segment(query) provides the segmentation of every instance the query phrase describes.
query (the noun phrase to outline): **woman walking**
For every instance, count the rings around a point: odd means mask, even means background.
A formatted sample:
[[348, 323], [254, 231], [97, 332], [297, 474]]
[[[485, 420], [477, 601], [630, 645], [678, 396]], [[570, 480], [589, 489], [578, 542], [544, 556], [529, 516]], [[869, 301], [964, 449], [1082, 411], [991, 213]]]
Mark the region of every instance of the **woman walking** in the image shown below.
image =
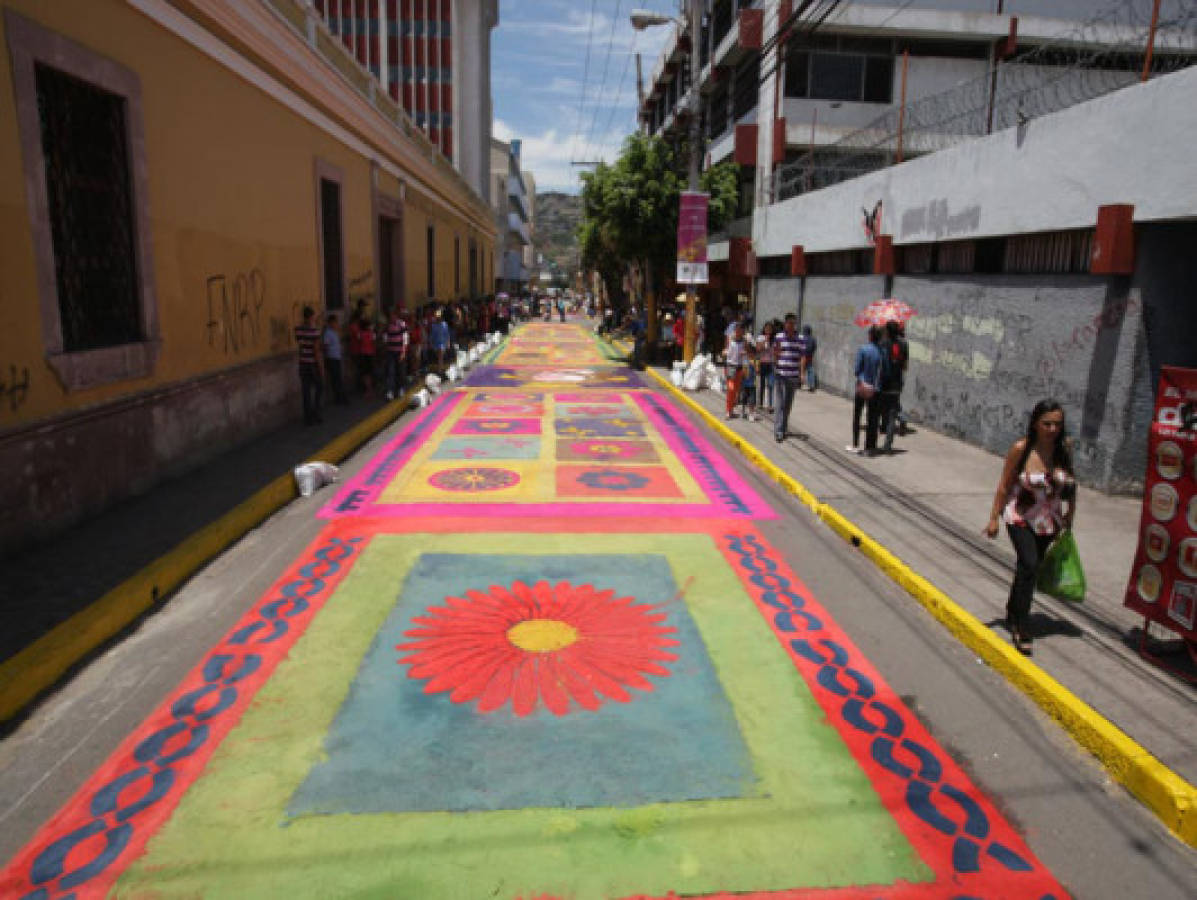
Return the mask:
[[1073, 468], [1064, 426], [1064, 413], [1060, 405], [1051, 399], [1037, 403], [1031, 413], [1026, 435], [1011, 446], [996, 490], [990, 517], [984, 532], [990, 539], [997, 536], [1000, 520], [1004, 522], [1017, 555], [1017, 562], [1006, 610], [1006, 625], [1018, 650], [1029, 655], [1033, 641], [1027, 627], [1038, 569], [1049, 546], [1063, 530], [1071, 528], [1076, 508], [1076, 489]]
[[[762, 327], [761, 333], [757, 340], [759, 395], [758, 407], [764, 412], [772, 413], [774, 402], [773, 360], [774, 356], [773, 340], [776, 332], [776, 327], [774, 321], [766, 321]], [[764, 403], [767, 394], [769, 403]]]

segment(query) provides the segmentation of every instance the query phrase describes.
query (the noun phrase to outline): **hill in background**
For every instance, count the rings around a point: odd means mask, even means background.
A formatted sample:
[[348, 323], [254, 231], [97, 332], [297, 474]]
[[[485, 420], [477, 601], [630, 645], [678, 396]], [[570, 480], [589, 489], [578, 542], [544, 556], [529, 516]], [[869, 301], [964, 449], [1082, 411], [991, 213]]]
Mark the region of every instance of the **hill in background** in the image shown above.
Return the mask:
[[579, 196], [555, 192], [538, 192], [536, 196], [536, 216], [534, 245], [537, 252], [544, 255], [546, 269], [554, 269], [566, 275], [574, 270], [578, 262], [578, 244], [576, 232], [581, 216], [581, 200]]

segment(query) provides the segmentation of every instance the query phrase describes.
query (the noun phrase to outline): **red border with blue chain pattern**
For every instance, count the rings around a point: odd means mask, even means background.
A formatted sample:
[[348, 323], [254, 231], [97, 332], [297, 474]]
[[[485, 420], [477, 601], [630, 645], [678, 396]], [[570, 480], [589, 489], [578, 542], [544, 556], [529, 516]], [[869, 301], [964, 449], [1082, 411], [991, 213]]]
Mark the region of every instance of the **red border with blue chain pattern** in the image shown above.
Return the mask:
[[[1000, 814], [936, 742], [757, 531], [707, 521], [677, 531], [710, 533], [805, 679], [814, 696], [918, 854], [937, 875], [931, 883], [736, 894], [738, 900], [869, 897], [890, 900], [991, 897], [1057, 900], [1067, 895]], [[361, 520], [332, 524], [175, 691], [117, 750], [0, 874], [0, 896], [37, 900], [103, 895], [171, 813], [225, 735], [345, 575], [367, 538], [373, 534], [418, 531], [496, 531], [494, 522], [460, 519], [450, 522]], [[521, 521], [519, 531], [585, 532], [575, 520]], [[648, 521], [627, 520], [614, 531], [650, 530]]]

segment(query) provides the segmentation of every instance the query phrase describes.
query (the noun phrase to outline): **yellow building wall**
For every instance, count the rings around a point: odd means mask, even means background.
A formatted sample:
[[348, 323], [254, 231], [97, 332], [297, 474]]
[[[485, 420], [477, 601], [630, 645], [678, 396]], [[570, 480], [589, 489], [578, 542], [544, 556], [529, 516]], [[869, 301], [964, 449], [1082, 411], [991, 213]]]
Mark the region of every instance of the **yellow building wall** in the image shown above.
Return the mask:
[[[315, 165], [318, 158], [342, 171], [342, 228], [347, 301], [378, 296], [370, 162], [126, 4], [109, 0], [10, 0], [2, 5], [136, 72], [141, 84], [148, 173], [148, 205], [162, 349], [152, 376], [66, 392], [45, 360], [34, 258], [7, 44], [0, 38], [0, 229], [0, 382], [28, 370], [28, 389], [19, 401], [0, 393], [0, 429], [69, 412], [292, 350], [292, 330], [305, 303], [321, 308]], [[452, 229], [464, 226], [408, 190], [403, 214], [405, 296], [410, 307], [426, 294], [425, 227], [431, 217], [437, 227], [437, 290], [452, 286]], [[398, 179], [380, 172], [379, 189], [398, 197]]]

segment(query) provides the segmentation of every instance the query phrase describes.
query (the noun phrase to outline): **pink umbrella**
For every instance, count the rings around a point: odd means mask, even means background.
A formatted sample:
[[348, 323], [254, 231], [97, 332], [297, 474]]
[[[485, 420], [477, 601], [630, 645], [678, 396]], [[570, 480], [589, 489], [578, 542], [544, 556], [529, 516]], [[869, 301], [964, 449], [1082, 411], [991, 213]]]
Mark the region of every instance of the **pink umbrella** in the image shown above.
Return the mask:
[[891, 321], [905, 323], [916, 314], [916, 310], [903, 301], [893, 298], [886, 298], [871, 302], [853, 318], [855, 324], [862, 327], [874, 325], [883, 325]]

